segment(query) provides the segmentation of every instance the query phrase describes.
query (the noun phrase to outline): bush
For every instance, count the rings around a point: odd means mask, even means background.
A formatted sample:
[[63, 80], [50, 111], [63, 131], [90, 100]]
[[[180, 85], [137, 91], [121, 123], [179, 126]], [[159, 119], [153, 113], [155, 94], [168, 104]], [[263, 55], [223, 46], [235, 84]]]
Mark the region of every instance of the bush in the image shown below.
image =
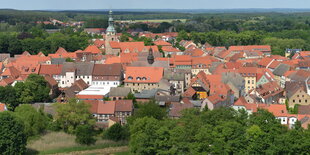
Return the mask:
[[106, 139], [112, 140], [114, 141], [127, 140], [129, 136], [129, 131], [128, 126], [124, 126], [124, 127], [122, 126], [118, 123], [115, 124], [110, 127], [110, 128], [105, 131], [104, 136], [103, 138]]
[[95, 144], [96, 140], [94, 137], [96, 135], [94, 134], [95, 132], [92, 126], [88, 125], [81, 125], [77, 127], [76, 132], [76, 142], [83, 145], [90, 145]]

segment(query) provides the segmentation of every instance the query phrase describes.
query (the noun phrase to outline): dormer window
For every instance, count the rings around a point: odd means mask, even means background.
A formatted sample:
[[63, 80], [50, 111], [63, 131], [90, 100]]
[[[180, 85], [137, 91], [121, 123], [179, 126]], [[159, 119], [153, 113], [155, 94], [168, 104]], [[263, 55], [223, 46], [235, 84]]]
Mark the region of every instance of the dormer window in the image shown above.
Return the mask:
[[138, 81], [142, 79], [139, 77], [137, 77], [136, 80], [138, 80]]
[[145, 77], [142, 78], [143, 82], [144, 81], [148, 79]]
[[130, 76], [129, 75], [128, 80], [133, 80], [133, 78], [134, 77]]

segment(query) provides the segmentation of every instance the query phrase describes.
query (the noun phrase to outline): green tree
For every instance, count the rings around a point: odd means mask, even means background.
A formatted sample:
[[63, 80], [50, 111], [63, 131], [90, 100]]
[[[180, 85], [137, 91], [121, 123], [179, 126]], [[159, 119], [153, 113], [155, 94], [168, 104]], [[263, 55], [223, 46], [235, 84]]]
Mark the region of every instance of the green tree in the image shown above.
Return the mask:
[[7, 87], [0, 87], [0, 100], [2, 103], [6, 103], [8, 106], [9, 110], [14, 111], [14, 110], [19, 104], [18, 100], [17, 99], [17, 95], [15, 90], [14, 87], [10, 86], [5, 86]]
[[33, 107], [30, 105], [22, 105], [16, 108], [14, 114], [24, 123], [25, 129], [25, 134], [29, 137], [38, 135], [44, 132], [48, 125], [50, 120], [49, 119], [43, 112], [42, 110], [37, 110]]
[[147, 103], [141, 104], [138, 105], [138, 109], [135, 111], [134, 115], [128, 118], [128, 120], [129, 124], [134, 122], [135, 119], [140, 118], [147, 117], [151, 117], [156, 119], [161, 120], [166, 117], [167, 113], [165, 108], [162, 108], [153, 100]]
[[77, 128], [75, 133], [76, 137], [76, 142], [83, 145], [90, 145], [95, 144], [96, 140], [94, 137], [95, 136], [95, 132], [93, 126], [87, 124], [85, 125], [79, 125]]
[[155, 147], [155, 141], [157, 138], [157, 136], [156, 131], [160, 128], [159, 121], [153, 118], [145, 117], [144, 118], [140, 118], [136, 120], [132, 126], [130, 128], [131, 137], [130, 138], [130, 142], [129, 144], [131, 152], [135, 154], [156, 154], [158, 150]]
[[7, 155], [18, 154], [24, 154], [26, 150], [26, 146], [27, 140], [26, 135], [24, 132], [24, 127], [21, 121], [20, 121], [10, 112], [4, 112], [0, 113], [0, 146], [1, 154]]
[[16, 93], [17, 99], [20, 103], [25, 104], [27, 104], [35, 102], [42, 102], [49, 101], [50, 99], [49, 95], [50, 89], [48, 86], [47, 81], [43, 78], [45, 77], [35, 74], [30, 74], [26, 80], [25, 82], [18, 82], [14, 87], [14, 89]]
[[180, 42], [182, 40], [189, 40], [189, 37], [187, 32], [183, 30], [179, 32], [177, 37], [177, 41]]
[[124, 126], [124, 127], [122, 126], [118, 123], [116, 123], [106, 130], [104, 134], [104, 138], [107, 139], [115, 141], [125, 140], [128, 139], [129, 134], [128, 131], [128, 127]]
[[85, 103], [81, 101], [77, 101], [76, 99], [70, 99], [68, 103], [64, 104], [58, 103], [56, 105], [56, 109], [57, 113], [55, 117], [56, 120], [62, 129], [66, 132], [73, 134], [78, 126], [81, 125], [89, 125], [91, 126], [95, 124], [95, 120], [90, 112], [90, 105]]

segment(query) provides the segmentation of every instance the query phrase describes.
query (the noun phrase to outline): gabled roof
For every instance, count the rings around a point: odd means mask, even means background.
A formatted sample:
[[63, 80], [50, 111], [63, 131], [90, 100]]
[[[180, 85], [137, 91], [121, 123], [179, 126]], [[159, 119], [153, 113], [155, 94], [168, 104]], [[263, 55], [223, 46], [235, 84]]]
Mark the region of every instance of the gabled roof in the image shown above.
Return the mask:
[[91, 52], [93, 54], [99, 54], [103, 52], [96, 46], [94, 45], [89, 45], [84, 51], [85, 52]]
[[133, 101], [131, 100], [119, 100], [115, 101], [115, 111], [118, 112], [129, 112], [133, 111]]
[[116, 63], [114, 64], [95, 64], [94, 66], [92, 75], [97, 76], [121, 76], [122, 72], [122, 65], [120, 63]]
[[171, 46], [162, 46], [162, 50], [165, 52], [180, 52], [180, 50]]
[[56, 50], [55, 54], [64, 54], [69, 53], [64, 49], [65, 48], [59, 47], [57, 51]]
[[171, 46], [171, 44], [170, 43], [163, 40], [156, 40], [158, 41], [154, 41], [154, 44], [158, 46]]
[[277, 66], [273, 72], [273, 74], [277, 76], [281, 76], [285, 74], [290, 68], [290, 66], [286, 64], [281, 64]]
[[283, 92], [283, 89], [276, 83], [278, 82], [273, 81], [275, 82], [270, 82], [266, 83], [261, 86], [257, 87], [255, 90], [261, 97], [265, 99], [268, 98], [272, 96], [274, 96]]
[[107, 114], [111, 115], [115, 113], [115, 101], [108, 101], [92, 100], [85, 100], [84, 102], [91, 105], [90, 110], [91, 113], [96, 114]]
[[115, 101], [98, 101], [98, 105], [97, 114], [114, 114], [115, 112]]
[[19, 70], [17, 70], [14, 66], [10, 66], [6, 68], [5, 68], [2, 74], [0, 75], [3, 76], [8, 76], [13, 78], [17, 78], [21, 74]]
[[44, 76], [44, 78], [48, 83], [50, 86], [57, 86], [58, 84], [56, 80], [50, 76], [46, 75], [48, 76]]
[[63, 65], [58, 65], [54, 64], [54, 65], [52, 64], [50, 65], [41, 65], [39, 72], [40, 75], [47, 75], [51, 76], [56, 75], [60, 75], [62, 70]]
[[30, 56], [31, 54], [27, 51], [25, 51], [21, 54], [24, 56]]
[[0, 82], [0, 86], [4, 86], [2, 87], [9, 85], [10, 85], [16, 80], [14, 78], [10, 77], [8, 78], [2, 79]]
[[287, 81], [285, 84], [286, 97], [287, 96], [289, 98], [295, 94], [298, 90], [301, 90], [307, 92], [306, 85], [307, 84], [303, 81]]

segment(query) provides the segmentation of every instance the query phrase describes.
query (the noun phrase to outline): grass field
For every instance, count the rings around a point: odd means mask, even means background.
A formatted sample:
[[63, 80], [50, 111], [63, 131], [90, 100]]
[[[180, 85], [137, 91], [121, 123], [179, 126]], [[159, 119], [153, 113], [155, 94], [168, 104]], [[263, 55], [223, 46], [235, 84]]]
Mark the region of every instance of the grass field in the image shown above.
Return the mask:
[[169, 22], [169, 23], [173, 21], [180, 20], [181, 22], [185, 22], [187, 20], [185, 19], [153, 19], [149, 20], [132, 20], [132, 22], [149, 22], [158, 23], [165, 22]]
[[[107, 151], [109, 150], [98, 150], [101, 149], [115, 147], [126, 146], [128, 142], [115, 142], [106, 140], [102, 140], [100, 136], [98, 139], [95, 145], [87, 146], [80, 145], [76, 143], [75, 142], [75, 136], [67, 134], [63, 132], [50, 132], [40, 138], [36, 140], [30, 141], [27, 146], [28, 152], [28, 154], [47, 154], [64, 153], [80, 151], [92, 150]], [[127, 149], [122, 149], [119, 151], [127, 151]], [[115, 152], [115, 150], [112, 151]]]

